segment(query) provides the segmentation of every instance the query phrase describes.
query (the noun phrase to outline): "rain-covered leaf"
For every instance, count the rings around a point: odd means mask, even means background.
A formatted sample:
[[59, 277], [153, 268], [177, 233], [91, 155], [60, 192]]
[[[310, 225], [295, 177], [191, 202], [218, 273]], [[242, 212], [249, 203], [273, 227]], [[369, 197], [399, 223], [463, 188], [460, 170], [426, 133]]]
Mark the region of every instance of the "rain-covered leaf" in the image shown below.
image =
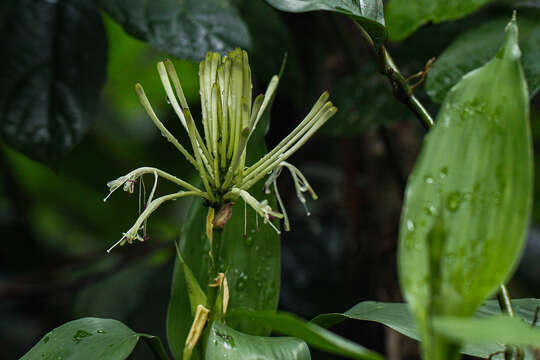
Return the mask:
[[[507, 19], [503, 19], [496, 19], [483, 24], [461, 35], [441, 54], [433, 65], [428, 75], [425, 87], [427, 93], [434, 102], [442, 102], [446, 94], [461, 78], [464, 74], [482, 65], [494, 56], [504, 36], [500, 30], [505, 26]], [[522, 59], [523, 67], [529, 88], [530, 97], [534, 96], [540, 87], [540, 64], [537, 60], [540, 56], [540, 24], [538, 16], [527, 17], [527, 13], [520, 14], [518, 19], [519, 29], [519, 43], [522, 50]]]
[[283, 11], [300, 13], [305, 12], [321, 10], [337, 12], [343, 14], [348, 15], [361, 25], [371, 37], [376, 47], [381, 46], [386, 41], [387, 33], [385, 25], [383, 6], [382, 0], [364, 0], [360, 1], [356, 0], [265, 0], [271, 5]]
[[78, 143], [85, 132], [98, 106], [99, 95], [105, 81], [107, 44], [101, 16], [94, 2], [78, 0], [68, 2], [58, 1], [38, 1], [22, 0], [12, 1], [6, 10], [5, 21], [0, 29], [2, 54], [0, 73], [2, 84], [0, 88], [0, 134], [9, 145], [35, 159], [51, 164], [55, 163]]
[[101, 5], [107, 13], [123, 26], [126, 32], [140, 39], [149, 43], [159, 50], [179, 58], [194, 60], [202, 60], [208, 51], [224, 52], [237, 47], [250, 48], [250, 37], [244, 21], [240, 18], [236, 9], [226, 0], [158, 0], [150, 2], [143, 0], [100, 0]]
[[391, 0], [386, 9], [386, 18], [388, 29], [390, 39], [398, 41], [404, 39], [422, 25], [428, 22], [439, 23], [445, 21], [459, 19], [475, 11], [492, 0], [416, 0], [412, 1], [408, 0]]
[[437, 317], [433, 319], [434, 329], [448, 337], [457, 341], [467, 341], [472, 343], [485, 344], [491, 344], [495, 343], [511, 345], [526, 346], [530, 346], [536, 348], [540, 348], [540, 330], [532, 327], [518, 318], [502, 315], [499, 316], [481, 319], [452, 317]]
[[258, 360], [307, 360], [311, 359], [309, 349], [307, 345], [304, 341], [290, 337], [264, 337], [248, 335], [237, 331], [221, 323], [214, 322], [209, 331], [209, 335], [205, 348], [206, 350], [205, 359], [210, 360], [230, 359], [241, 360], [250, 360], [255, 358]]
[[48, 333], [28, 352], [19, 360], [36, 360], [51, 359], [74, 360], [92, 360], [96, 359], [105, 360], [121, 360], [127, 358], [139, 340], [140, 335], [134, 332], [124, 324], [116, 320], [95, 318], [84, 318], [71, 321], [60, 326]]
[[401, 220], [398, 256], [400, 283], [405, 297], [418, 323], [426, 357], [436, 359], [435, 350], [442, 353], [458, 350], [445, 349], [444, 341], [438, 338], [433, 339], [428, 320], [430, 316], [468, 316], [510, 276], [521, 253], [530, 217], [533, 174], [527, 86], [520, 62], [520, 50], [517, 43], [518, 29], [513, 20], [507, 28], [505, 38], [497, 55], [486, 65], [467, 74], [447, 95], [438, 116], [434, 127], [425, 138], [422, 150], [408, 184]]
[[[233, 215], [219, 236], [224, 245], [218, 263], [223, 264], [222, 270], [226, 275], [230, 292], [229, 309], [244, 307], [256, 310], [275, 310], [278, 304], [280, 284], [280, 237], [269, 225], [262, 222], [251, 208], [245, 208], [245, 204], [240, 199], [233, 207]], [[196, 199], [189, 211], [188, 218], [183, 227], [179, 243], [182, 256], [205, 292], [205, 284], [211, 283], [210, 275], [209, 242], [205, 233], [208, 208], [200, 200]], [[173, 280], [167, 318], [167, 330], [169, 345], [176, 359], [181, 355], [187, 335], [193, 321], [184, 273], [177, 259], [173, 273]], [[265, 137], [269, 124], [268, 109], [254, 132], [247, 151], [247, 163], [251, 164], [266, 153]], [[269, 334], [269, 330], [265, 325], [244, 319], [229, 320], [228, 325], [237, 330], [247, 334], [265, 336]], [[256, 184], [250, 189], [250, 193], [259, 200], [267, 198], [272, 207], [276, 208], [275, 200], [264, 193], [262, 184]]]
[[[413, 317], [405, 303], [388, 303], [367, 301], [360, 303], [343, 313], [332, 313], [320, 315], [314, 318], [311, 322], [327, 328], [335, 325], [343, 321], [348, 319], [378, 322], [393, 329], [404, 335], [416, 340], [421, 339]], [[496, 342], [488, 342], [480, 344], [464, 340], [464, 344], [461, 350], [463, 354], [484, 358], [488, 358], [492, 354], [504, 350], [504, 346]], [[540, 300], [536, 299], [513, 299], [512, 302], [516, 315], [530, 325], [533, 321], [536, 307], [540, 305]], [[489, 300], [484, 303], [474, 315], [476, 318], [481, 319], [501, 315], [500, 307], [497, 300]], [[525, 360], [533, 360], [527, 353]], [[501, 357], [494, 357], [494, 359], [502, 358], [502, 354]], [[540, 323], [535, 326], [539, 327]]]
[[278, 313], [269, 311], [254, 311], [243, 309], [239, 309], [228, 312], [227, 320], [233, 320], [239, 318], [248, 318], [252, 320], [266, 325], [276, 332], [281, 334], [293, 336], [303, 340], [311, 346], [325, 351], [334, 354], [354, 359], [369, 359], [378, 360], [383, 358], [380, 355], [329, 331], [313, 323], [307, 322], [291, 314], [282, 312]]

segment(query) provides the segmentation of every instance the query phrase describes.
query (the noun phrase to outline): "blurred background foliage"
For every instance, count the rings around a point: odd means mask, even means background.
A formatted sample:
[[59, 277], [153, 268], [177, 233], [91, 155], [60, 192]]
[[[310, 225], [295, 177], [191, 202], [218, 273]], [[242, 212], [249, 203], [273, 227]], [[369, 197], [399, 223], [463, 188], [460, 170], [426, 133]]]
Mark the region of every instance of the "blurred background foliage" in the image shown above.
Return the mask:
[[[136, 219], [138, 208], [137, 195], [116, 194], [105, 204], [101, 201], [107, 193], [106, 182], [142, 165], [155, 166], [187, 179], [195, 177], [191, 167], [159, 134], [139, 104], [132, 87], [135, 82], [142, 83], [157, 113], [182, 143], [188, 142], [165, 97], [155, 65], [167, 55], [175, 62], [187, 99], [195, 114], [199, 113], [197, 57], [202, 53], [199, 46], [188, 61], [178, 59], [154, 38], [142, 41], [126, 33], [114, 8], [123, 1], [103, 1], [101, 11], [108, 44], [105, 86], [86, 120], [87, 132], [81, 131], [80, 142], [71, 144], [52, 161], [38, 162], [42, 153], [13, 145], [4, 131], [0, 149], [0, 232], [3, 238], [0, 256], [0, 358], [19, 358], [48, 330], [77, 317], [90, 316], [119, 319], [135, 330], [165, 337], [165, 316], [169, 295], [173, 257], [172, 240], [177, 238], [191, 200], [173, 201], [149, 220], [150, 241], [116, 249], [109, 255], [105, 251]], [[362, 300], [401, 301], [396, 272], [397, 232], [404, 188], [425, 131], [406, 108], [394, 99], [388, 82], [377, 72], [372, 57], [352, 21], [345, 16], [323, 12], [296, 14], [280, 13], [261, 0], [234, 0], [229, 21], [247, 32], [242, 40], [229, 36], [222, 45], [249, 45], [255, 92], [263, 92], [272, 74], [278, 73], [284, 53], [288, 54], [287, 68], [277, 92], [267, 143], [272, 147], [294, 128], [320, 93], [327, 88], [340, 112], [294, 158], [294, 163], [306, 174], [321, 199], [309, 203], [312, 215], [307, 218], [300, 203], [296, 200], [292, 182], [284, 178], [279, 185], [291, 218], [292, 231], [283, 235], [281, 308], [308, 318], [323, 312], [343, 311]], [[388, 43], [389, 50], [404, 75], [419, 72], [430, 57], [439, 57], [458, 37], [476, 30], [493, 32], [486, 23], [496, 17], [508, 18], [513, 5], [533, 25], [539, 23], [536, 2], [504, 2], [493, 2], [461, 20], [423, 27], [400, 43]], [[392, 331], [375, 324], [347, 322], [337, 326], [337, 332], [395, 360], [417, 358], [416, 345]], [[514, 297], [538, 297], [540, 293], [540, 229], [540, 180], [537, 176], [533, 222], [521, 267], [509, 287]], [[6, 35], [17, 34], [9, 1], [0, 6], [1, 44], [13, 51], [26, 47], [24, 38]], [[540, 140], [538, 96], [532, 98], [531, 113], [535, 142]], [[9, 83], [11, 57], [2, 56], [1, 84]], [[438, 108], [421, 86], [415, 93], [435, 115]], [[527, 39], [532, 49], [538, 50], [540, 33], [532, 29]], [[428, 94], [439, 103], [442, 90], [429, 86], [433, 79], [428, 77]], [[148, 358], [148, 350], [141, 344], [132, 359]], [[0, 100], [3, 125], [9, 120], [7, 103]], [[18, 10], [33, 6], [32, 1], [21, 1]], [[336, 358], [314, 352], [313, 359]], [[83, 51], [105, 51], [103, 44]], [[138, 35], [136, 26], [125, 27], [130, 34]], [[436, 62], [431, 77], [440, 76]], [[86, 78], [96, 76], [90, 66]]]

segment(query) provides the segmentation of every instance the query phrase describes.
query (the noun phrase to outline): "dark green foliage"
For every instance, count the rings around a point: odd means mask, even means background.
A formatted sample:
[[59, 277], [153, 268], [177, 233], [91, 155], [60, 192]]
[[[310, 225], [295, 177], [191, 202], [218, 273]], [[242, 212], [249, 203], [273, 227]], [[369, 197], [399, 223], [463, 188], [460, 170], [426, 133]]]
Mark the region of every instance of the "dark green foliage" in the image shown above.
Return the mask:
[[16, 149], [35, 159], [51, 164], [55, 163], [78, 143], [96, 113], [100, 91], [105, 81], [107, 43], [101, 16], [94, 2], [81, 0], [69, 1], [23, 1], [13, 1], [6, 6], [5, 20], [0, 31], [2, 54], [0, 100], [0, 132], [5, 141]]
[[[438, 58], [429, 72], [425, 87], [427, 93], [434, 102], [442, 102], [446, 94], [459, 80], [466, 73], [482, 65], [494, 56], [503, 38], [500, 29], [504, 27], [507, 22], [507, 18], [498, 18], [485, 23], [459, 36]], [[522, 50], [522, 61], [524, 73], [528, 83], [530, 98], [534, 97], [540, 86], [540, 63], [537, 61], [540, 55], [540, 26], [538, 14], [533, 11], [529, 11], [529, 15], [525, 11], [518, 17], [519, 31], [519, 43]]]
[[357, 136], [369, 130], [374, 129], [383, 124], [390, 124], [401, 120], [409, 115], [406, 108], [397, 102], [393, 98], [390, 85], [386, 79], [378, 73], [374, 66], [369, 64], [361, 68], [358, 73], [342, 79], [335, 84], [335, 89], [332, 93], [333, 100], [339, 110], [331, 121], [331, 125], [324, 126], [322, 131], [328, 134], [352, 137]]
[[[388, 303], [367, 301], [359, 303], [350, 309], [343, 313], [332, 313], [319, 315], [310, 321], [324, 327], [330, 327], [348, 319], [378, 322], [387, 326], [398, 332], [416, 340], [420, 340], [420, 336], [413, 317], [405, 303]], [[504, 346], [498, 341], [491, 339], [487, 341], [476, 342], [470, 341], [466, 338], [461, 338], [464, 344], [461, 353], [482, 358], [487, 358], [492, 354], [504, 350]], [[539, 299], [514, 299], [512, 303], [516, 314], [520, 320], [530, 324], [533, 322], [537, 306], [540, 304]], [[489, 319], [502, 314], [497, 300], [488, 300], [474, 314], [474, 319]], [[533, 359], [528, 353], [526, 359]], [[507, 330], [508, 336], [514, 335]], [[539, 323], [535, 325], [539, 328]]]
[[327, 330], [320, 326], [303, 320], [291, 314], [285, 313], [279, 313], [268, 311], [256, 311], [242, 309], [229, 312], [227, 319], [247, 318], [270, 327], [274, 331], [281, 334], [293, 336], [303, 340], [310, 345], [327, 352], [355, 359], [382, 360], [382, 356], [365, 348]]
[[202, 60], [208, 51], [214, 51], [223, 53], [236, 47], [250, 48], [250, 37], [245, 23], [239, 16], [237, 11], [228, 0], [159, 0], [155, 1], [139, 0], [100, 0], [101, 7], [119, 23], [124, 27], [125, 31], [139, 39], [148, 42], [159, 50], [179, 58], [194, 60]]

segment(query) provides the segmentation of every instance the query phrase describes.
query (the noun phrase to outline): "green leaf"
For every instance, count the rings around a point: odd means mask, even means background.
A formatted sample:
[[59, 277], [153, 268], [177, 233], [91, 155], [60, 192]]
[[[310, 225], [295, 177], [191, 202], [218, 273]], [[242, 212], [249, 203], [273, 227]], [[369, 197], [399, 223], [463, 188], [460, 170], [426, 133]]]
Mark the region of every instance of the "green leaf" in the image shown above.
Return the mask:
[[205, 292], [202, 290], [200, 285], [190, 269], [183, 259], [179, 248], [177, 243], [175, 241], [175, 245], [177, 254], [177, 260], [180, 261], [186, 282], [186, 287], [190, 302], [192, 316], [195, 316], [198, 305], [208, 306], [206, 305], [207, 299]]
[[494, 317], [482, 319], [451, 317], [437, 317], [433, 319], [435, 330], [457, 341], [467, 341], [472, 343], [487, 344], [497, 343], [502, 344], [524, 346], [528, 346], [540, 348], [540, 330], [534, 328], [517, 318], [503, 315]]
[[96, 359], [105, 360], [119, 360], [127, 358], [139, 340], [140, 335], [134, 332], [124, 324], [116, 320], [95, 318], [84, 318], [71, 321], [60, 326], [48, 333], [28, 352], [20, 360], [35, 360], [51, 359], [74, 360], [92, 360]]
[[370, 36], [377, 48], [385, 43], [387, 35], [384, 18], [383, 4], [381, 0], [369, 0], [360, 2], [355, 0], [265, 0], [271, 5], [283, 11], [299, 13], [320, 10], [337, 12], [349, 16], [362, 26]]
[[309, 349], [307, 345], [304, 341], [290, 337], [263, 337], [248, 335], [234, 330], [226, 325], [216, 322], [214, 322], [210, 330], [207, 342], [205, 347], [206, 351], [205, 360], [233, 359], [238, 360], [250, 360], [255, 358], [259, 360], [307, 360], [311, 359]]
[[439, 113], [434, 127], [425, 138], [422, 150], [407, 187], [400, 228], [400, 240], [398, 254], [400, 282], [404, 295], [417, 321], [423, 341], [425, 357], [436, 360], [445, 352], [452, 351], [435, 344], [445, 342], [438, 337], [433, 338], [429, 325], [429, 317], [433, 315], [452, 316], [468, 316], [510, 276], [521, 253], [530, 216], [533, 174], [527, 86], [520, 63], [520, 51], [517, 43], [518, 31], [516, 22], [512, 21], [507, 27], [505, 39], [496, 57], [484, 66], [468, 74], [448, 93]]
[[454, 0], [450, 1], [444, 0], [417, 0], [413, 1], [405, 0], [391, 0], [386, 9], [386, 19], [390, 39], [396, 41], [402, 40], [411, 34], [422, 25], [428, 22], [439, 23], [445, 21], [458, 19], [472, 13], [493, 0]]
[[385, 325], [407, 336], [419, 340], [418, 331], [413, 318], [405, 303], [388, 303], [367, 301], [359, 303], [350, 309], [343, 313], [334, 313], [322, 314], [315, 317], [311, 322], [326, 328], [331, 327], [347, 319], [374, 321]]
[[236, 9], [226, 0], [160, 0], [149, 3], [145, 0], [101, 0], [100, 4], [116, 21], [122, 25], [126, 32], [137, 38], [149, 43], [159, 50], [179, 58], [194, 60], [202, 60], [208, 51], [225, 52], [236, 47], [250, 48], [250, 38], [246, 25], [239, 16]]
[[267, 311], [253, 311], [245, 309], [239, 309], [234, 311], [230, 311], [227, 316], [227, 320], [233, 320], [237, 318], [247, 318], [265, 324], [270, 327], [275, 331], [279, 333], [296, 337], [303, 340], [312, 346], [330, 353], [355, 359], [383, 359], [380, 355], [344, 338], [333, 333], [315, 324], [308, 322], [288, 313]]
[[107, 44], [102, 19], [94, 2], [78, 0], [68, 2], [20, 0], [11, 2], [6, 11], [5, 20], [0, 31], [2, 35], [0, 43], [3, 52], [0, 76], [2, 83], [0, 90], [0, 134], [9, 145], [34, 159], [51, 164], [56, 162], [76, 145], [84, 134], [98, 106], [99, 95], [105, 81]]
[[[503, 37], [499, 29], [503, 28], [508, 20], [499, 18], [485, 23], [461, 35], [442, 53], [429, 71], [425, 87], [427, 93], [433, 101], [441, 103], [447, 93], [461, 78], [464, 74], [484, 64], [495, 55]], [[540, 56], [540, 24], [537, 17], [531, 16], [527, 17], [525, 14], [518, 19], [519, 29], [519, 43], [523, 53], [522, 59], [524, 72], [529, 86], [530, 95], [531, 99], [540, 88], [540, 64], [537, 60]]]
[[[280, 283], [280, 237], [271, 227], [261, 221], [252, 209], [246, 208], [242, 201], [238, 201], [233, 207], [233, 215], [219, 236], [224, 245], [217, 261], [225, 266], [220, 270], [226, 274], [230, 295], [228, 309], [243, 307], [258, 310], [275, 310], [278, 304]], [[208, 208], [198, 199], [193, 203], [183, 228], [179, 243], [181, 252], [186, 263], [205, 292], [205, 284], [211, 283], [210, 274], [209, 242], [205, 233]], [[178, 260], [174, 268], [170, 302], [167, 317], [167, 333], [170, 348], [176, 359], [181, 356], [187, 335], [193, 321], [188, 294], [185, 283], [185, 275]], [[265, 136], [269, 126], [269, 115], [267, 110], [254, 132], [248, 146], [248, 165], [266, 154]], [[244, 319], [236, 319], [228, 322], [229, 326], [239, 331], [253, 335], [265, 336], [269, 334], [269, 330], [265, 325]], [[275, 199], [264, 194], [262, 183], [254, 185], [249, 191], [258, 200], [267, 199], [272, 207], [276, 208]], [[245, 208], [248, 216], [244, 217]], [[195, 352], [194, 359], [198, 358]]]
[[[367, 301], [359, 303], [344, 313], [332, 313], [319, 315], [310, 321], [325, 328], [330, 327], [348, 319], [371, 321], [377, 322], [387, 326], [400, 333], [416, 340], [421, 339], [413, 317], [405, 303], [388, 303]], [[464, 345], [460, 351], [464, 354], [484, 358], [488, 358], [490, 354], [504, 350], [504, 346], [497, 342], [475, 343], [470, 341], [464, 340]], [[532, 323], [537, 306], [540, 305], [540, 300], [536, 299], [514, 299], [512, 302], [516, 315], [525, 320], [528, 324]], [[485, 302], [474, 315], [478, 319], [493, 317], [495, 315], [501, 315], [501, 311], [497, 300], [491, 300]], [[525, 359], [532, 360], [531, 356]]]

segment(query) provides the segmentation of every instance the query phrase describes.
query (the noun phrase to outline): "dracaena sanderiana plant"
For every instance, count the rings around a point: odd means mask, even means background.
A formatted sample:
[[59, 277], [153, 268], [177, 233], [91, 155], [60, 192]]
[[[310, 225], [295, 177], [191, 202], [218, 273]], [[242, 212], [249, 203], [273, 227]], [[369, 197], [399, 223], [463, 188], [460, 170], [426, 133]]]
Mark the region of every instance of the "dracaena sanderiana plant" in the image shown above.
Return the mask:
[[[200, 65], [199, 70], [203, 139], [197, 127], [184, 95], [179, 78], [172, 63], [166, 60], [156, 65], [168, 99], [183, 127], [187, 131], [191, 144], [191, 153], [170, 133], [155, 113], [140, 84], [135, 85], [137, 96], [149, 116], [164, 137], [175, 146], [196, 169], [202, 181], [202, 189], [162, 170], [151, 167], [141, 167], [107, 184], [111, 193], [121, 187], [126, 191], [132, 193], [137, 180], [146, 174], [154, 175], [154, 182], [149, 196], [135, 223], [108, 251], [117, 246], [137, 240], [142, 241], [146, 240], [146, 219], [164, 202], [188, 196], [197, 196], [205, 199], [212, 208], [219, 209], [235, 200], [240, 198], [277, 231], [271, 220], [275, 218], [284, 219], [285, 230], [289, 230], [289, 222], [281, 199], [277, 191], [276, 180], [283, 168], [289, 170], [293, 178], [298, 198], [305, 205], [304, 192], [308, 192], [316, 200], [316, 194], [300, 171], [286, 160], [304, 144], [337, 110], [329, 100], [328, 92], [324, 92], [301, 123], [272, 150], [250, 166], [246, 166], [246, 149], [255, 129], [272, 99], [279, 81], [279, 76], [273, 76], [264, 95], [260, 94], [253, 99], [252, 92], [251, 72], [246, 51], [237, 49], [224, 56], [210, 51]], [[249, 193], [249, 189], [270, 173], [269, 179], [264, 184], [267, 193], [273, 185], [281, 212], [272, 209], [266, 200], [259, 201]], [[154, 198], [159, 177], [176, 184], [182, 189], [177, 192]]]

